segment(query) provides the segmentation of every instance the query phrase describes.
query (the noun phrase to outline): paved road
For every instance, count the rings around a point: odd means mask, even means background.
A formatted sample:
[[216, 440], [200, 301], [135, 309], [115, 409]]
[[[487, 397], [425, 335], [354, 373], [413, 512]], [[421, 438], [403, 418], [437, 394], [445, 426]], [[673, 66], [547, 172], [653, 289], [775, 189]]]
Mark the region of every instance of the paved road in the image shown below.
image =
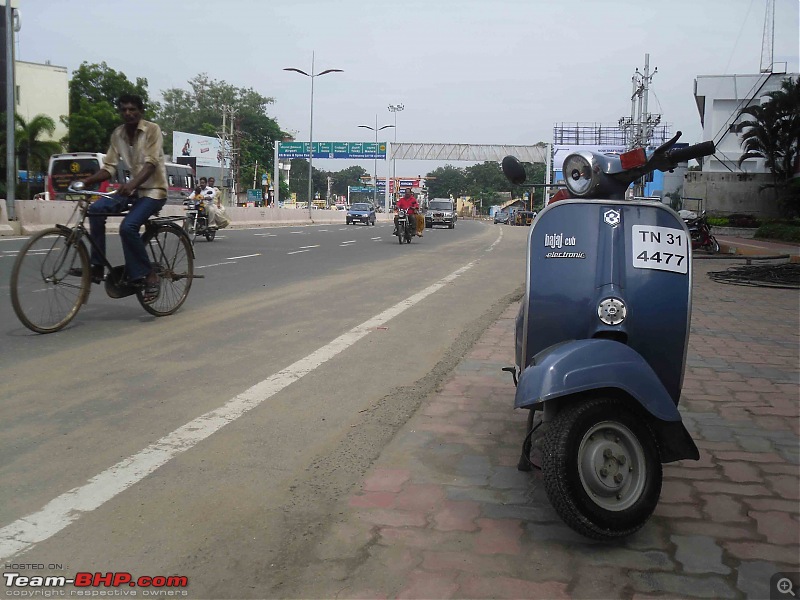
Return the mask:
[[564, 525], [548, 502], [540, 472], [523, 473], [516, 470], [525, 424], [525, 411], [513, 411], [514, 387], [500, 368], [513, 362], [514, 305], [510, 307], [481, 337], [451, 375], [395, 437], [347, 501], [338, 508], [339, 518], [322, 536], [296, 542], [296, 556], [304, 556], [305, 569], [294, 578], [295, 566], [281, 564], [269, 590], [270, 597], [409, 598], [553, 598], [629, 599], [672, 598], [749, 599], [792, 598], [775, 587], [783, 576], [800, 583], [800, 401], [798, 397], [800, 322], [797, 291], [726, 285], [708, 279], [707, 274], [742, 262], [695, 259], [694, 306], [681, 413], [700, 450], [700, 461], [680, 461], [665, 466], [662, 496], [652, 519], [634, 536], [610, 545], [582, 538]]
[[0, 554], [3, 564], [57, 564], [46, 575], [71, 574], [77, 571], [127, 571], [137, 575], [188, 575], [194, 597], [262, 597], [270, 564], [292, 563], [290, 540], [314, 537], [333, 517], [329, 510], [347, 496], [389, 440], [516, 294], [523, 280], [525, 229], [462, 221], [455, 230], [427, 230], [424, 239], [402, 247], [390, 235], [391, 227], [325, 226], [224, 231], [214, 243], [197, 240], [197, 264], [206, 279], [196, 281], [186, 305], [176, 315], [158, 320], [146, 314], [134, 299], [110, 300], [97, 287], [71, 327], [46, 337], [32, 334], [19, 325], [8, 308], [8, 273], [21, 240], [0, 240], [0, 379], [3, 383], [0, 431]]

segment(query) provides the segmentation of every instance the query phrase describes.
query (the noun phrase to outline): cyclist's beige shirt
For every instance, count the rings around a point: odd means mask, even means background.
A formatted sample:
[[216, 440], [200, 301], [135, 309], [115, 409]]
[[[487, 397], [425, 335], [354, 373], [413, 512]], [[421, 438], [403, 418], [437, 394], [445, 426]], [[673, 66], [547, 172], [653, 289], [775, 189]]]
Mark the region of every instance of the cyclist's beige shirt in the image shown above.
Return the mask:
[[163, 147], [162, 132], [157, 124], [141, 119], [138, 125], [133, 145], [128, 145], [128, 138], [124, 131], [125, 125], [118, 126], [111, 135], [110, 146], [104, 160], [103, 169], [110, 173], [113, 179], [121, 158], [130, 169], [131, 178], [135, 178], [145, 164], [149, 163], [155, 165], [155, 171], [138, 189], [139, 196], [160, 200], [166, 199], [168, 188]]

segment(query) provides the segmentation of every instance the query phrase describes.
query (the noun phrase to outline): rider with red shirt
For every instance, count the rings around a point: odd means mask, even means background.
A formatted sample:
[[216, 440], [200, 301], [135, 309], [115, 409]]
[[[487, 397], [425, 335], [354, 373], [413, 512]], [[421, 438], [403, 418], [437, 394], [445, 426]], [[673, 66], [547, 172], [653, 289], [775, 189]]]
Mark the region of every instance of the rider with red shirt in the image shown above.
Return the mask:
[[[397, 201], [397, 208], [406, 210], [407, 214], [411, 215], [408, 220], [413, 224], [415, 234], [417, 228], [416, 213], [419, 212], [419, 205], [416, 199], [413, 195], [410, 188], [406, 188], [405, 191], [404, 196]], [[398, 219], [398, 215], [395, 213], [394, 220], [395, 230], [394, 235], [397, 235]]]

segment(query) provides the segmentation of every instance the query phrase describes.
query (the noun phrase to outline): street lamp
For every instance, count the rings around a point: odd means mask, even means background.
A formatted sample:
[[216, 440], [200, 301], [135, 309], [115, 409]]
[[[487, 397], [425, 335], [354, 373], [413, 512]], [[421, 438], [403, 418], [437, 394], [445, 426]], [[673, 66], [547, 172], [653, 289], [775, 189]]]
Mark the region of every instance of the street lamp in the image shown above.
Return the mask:
[[[374, 184], [373, 205], [377, 207], [377, 190], [378, 186], [377, 173], [377, 164], [378, 142], [378, 131], [389, 128], [394, 128], [394, 125], [385, 125], [379, 128], [378, 127], [378, 118], [376, 113], [375, 120], [375, 126], [359, 125], [358, 127], [371, 130], [375, 132], [375, 144], [374, 167]], [[387, 186], [389, 185], [387, 180]]]
[[309, 219], [312, 219], [312, 178], [313, 140], [313, 121], [314, 79], [319, 76], [334, 72], [344, 72], [340, 69], [328, 69], [318, 73], [314, 73], [314, 52], [312, 52], [312, 61], [311, 74], [297, 68], [284, 68], [285, 71], [294, 71], [310, 78], [311, 82], [310, 120], [309, 145], [308, 201]]
[[[404, 109], [404, 104], [390, 104], [387, 109], [394, 114], [394, 124], [395, 128], [394, 137], [394, 142], [396, 146], [397, 140], [397, 127], [396, 129], [397, 118], [396, 114]], [[392, 180], [394, 183], [395, 189], [394, 193], [397, 194], [397, 188], [395, 179], [396, 177], [396, 171], [395, 167], [396, 163], [394, 157], [395, 151], [393, 147], [392, 156]]]

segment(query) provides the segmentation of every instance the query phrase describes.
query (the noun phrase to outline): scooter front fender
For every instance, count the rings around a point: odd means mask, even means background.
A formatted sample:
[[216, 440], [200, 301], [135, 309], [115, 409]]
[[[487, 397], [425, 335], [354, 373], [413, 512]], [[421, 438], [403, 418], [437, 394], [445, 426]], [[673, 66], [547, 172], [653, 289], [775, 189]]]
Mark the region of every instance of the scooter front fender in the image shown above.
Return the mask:
[[523, 370], [516, 390], [515, 408], [533, 408], [552, 399], [577, 394], [595, 389], [614, 388], [622, 390], [633, 398], [652, 415], [661, 421], [680, 422], [681, 417], [675, 404], [652, 368], [635, 350], [622, 343], [605, 339], [586, 339], [569, 341], [549, 347], [535, 356], [531, 365]]
[[623, 391], [646, 410], [658, 444], [661, 462], [666, 463], [684, 459], [699, 460], [699, 451], [683, 423], [677, 407], [652, 368], [635, 350], [622, 343], [601, 339], [590, 339], [564, 342], [547, 348], [535, 356], [531, 365], [522, 372], [516, 391], [515, 408], [543, 409], [545, 403], [594, 390], [615, 389]]

